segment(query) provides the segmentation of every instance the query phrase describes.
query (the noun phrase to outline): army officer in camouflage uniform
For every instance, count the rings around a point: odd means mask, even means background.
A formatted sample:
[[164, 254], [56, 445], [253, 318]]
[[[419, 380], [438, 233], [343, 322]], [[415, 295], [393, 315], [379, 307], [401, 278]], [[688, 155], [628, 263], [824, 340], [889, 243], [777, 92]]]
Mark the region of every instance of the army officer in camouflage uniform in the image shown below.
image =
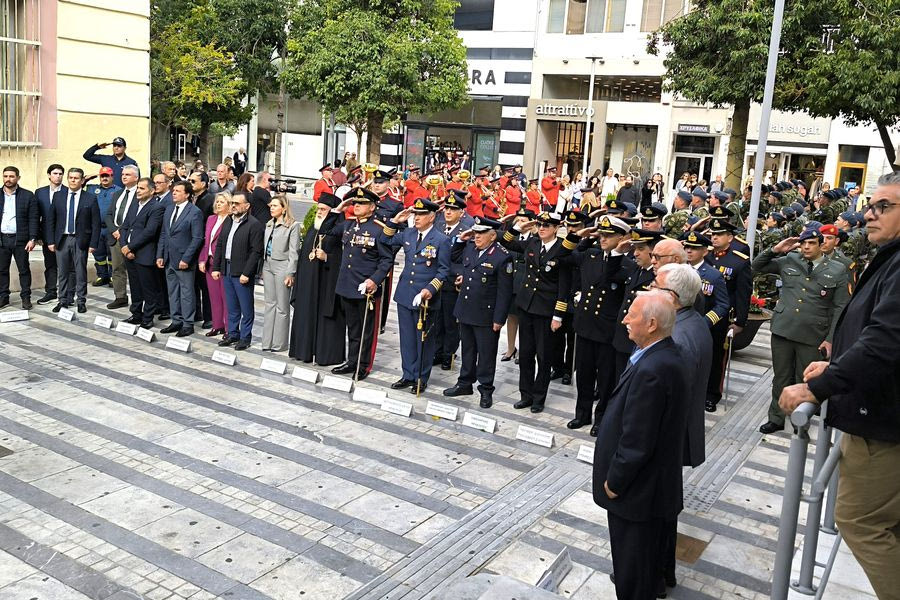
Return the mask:
[[847, 269], [844, 265], [825, 256], [822, 251], [823, 235], [817, 230], [806, 230], [798, 237], [787, 238], [774, 247], [763, 252], [752, 261], [753, 272], [778, 273], [782, 280], [781, 292], [771, 320], [771, 345], [773, 368], [772, 398], [766, 423], [759, 428], [760, 432], [768, 434], [783, 429], [785, 416], [778, 404], [783, 388], [803, 381], [803, 372], [810, 363], [820, 359], [820, 351], [828, 357], [835, 326], [844, 306], [849, 300]]

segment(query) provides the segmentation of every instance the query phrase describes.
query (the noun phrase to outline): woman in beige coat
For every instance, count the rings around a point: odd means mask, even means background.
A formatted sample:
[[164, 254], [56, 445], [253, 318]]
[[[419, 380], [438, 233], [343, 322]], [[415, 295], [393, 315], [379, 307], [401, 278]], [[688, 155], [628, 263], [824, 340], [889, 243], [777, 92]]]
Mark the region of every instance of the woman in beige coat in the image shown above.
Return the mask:
[[288, 349], [290, 335], [290, 301], [297, 264], [300, 242], [300, 224], [294, 220], [290, 208], [290, 203], [284, 195], [276, 195], [269, 203], [271, 219], [267, 222], [264, 237], [263, 277], [265, 305], [262, 341], [262, 350], [283, 351]]

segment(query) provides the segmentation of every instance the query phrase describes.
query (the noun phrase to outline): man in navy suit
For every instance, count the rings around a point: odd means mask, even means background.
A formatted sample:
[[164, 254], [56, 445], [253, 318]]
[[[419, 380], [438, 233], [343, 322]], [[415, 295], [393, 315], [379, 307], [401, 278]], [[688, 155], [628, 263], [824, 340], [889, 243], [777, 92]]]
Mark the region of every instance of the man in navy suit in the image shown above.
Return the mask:
[[195, 268], [199, 251], [204, 241], [204, 225], [202, 213], [191, 201], [191, 187], [188, 181], [179, 181], [172, 186], [170, 203], [165, 209], [162, 221], [162, 231], [157, 250], [157, 267], [165, 270], [168, 293], [169, 311], [173, 321], [160, 333], [176, 333], [177, 338], [193, 334], [196, 308], [194, 289]]
[[152, 325], [154, 317], [162, 300], [156, 268], [157, 248], [164, 210], [162, 205], [153, 201], [152, 182], [149, 178], [140, 178], [137, 183], [135, 200], [130, 206], [119, 231], [118, 239], [125, 262], [131, 294], [130, 317], [124, 321], [149, 329]]
[[630, 338], [637, 345], [610, 399], [599, 428], [593, 463], [593, 495], [595, 503], [607, 510], [617, 598], [621, 599], [646, 600], [655, 596], [661, 583], [660, 549], [665, 522], [674, 520], [682, 508], [682, 459], [687, 415], [688, 389], [682, 357], [671, 335], [676, 320], [675, 307], [665, 291], [651, 291], [638, 294], [624, 320]]
[[0, 205], [0, 308], [9, 305], [9, 271], [12, 259], [15, 258], [19, 275], [21, 300], [23, 309], [28, 310], [32, 309], [31, 296], [31, 274], [29, 264], [29, 254], [35, 245], [38, 234], [38, 212], [37, 203], [32, 192], [18, 186], [20, 174], [16, 166], [8, 166], [3, 169], [3, 196]]
[[37, 304], [42, 305], [57, 299], [57, 286], [58, 274], [56, 253], [51, 251], [49, 247], [53, 239], [50, 217], [52, 200], [55, 193], [63, 188], [62, 183], [65, 170], [61, 164], [51, 164], [47, 170], [49, 185], [41, 187], [35, 190], [35, 196], [38, 203], [39, 217], [39, 237], [42, 241], [42, 251], [44, 263], [45, 293], [41, 298], [37, 300]]
[[67, 173], [67, 187], [54, 193], [50, 214], [50, 227], [52, 240], [44, 240], [50, 242], [49, 251], [56, 252], [58, 269], [58, 302], [52, 312], [58, 312], [62, 308], [71, 306], [77, 294], [77, 309], [80, 314], [86, 312], [87, 281], [87, 256], [99, 245], [101, 227], [99, 206], [95, 197], [81, 188], [84, 181], [84, 171], [79, 168], [70, 168]]
[[[164, 211], [173, 205], [171, 189], [174, 181], [169, 178], [165, 172], [161, 172], [156, 174], [153, 178], [154, 195], [153, 199], [163, 205]], [[169, 312], [168, 299], [169, 295], [165, 269], [157, 269], [157, 275], [162, 296], [158, 314], [160, 321], [167, 320], [170, 318]], [[161, 165], [164, 171], [171, 165], [171, 169], [174, 173], [174, 164], [169, 161], [165, 161]]]

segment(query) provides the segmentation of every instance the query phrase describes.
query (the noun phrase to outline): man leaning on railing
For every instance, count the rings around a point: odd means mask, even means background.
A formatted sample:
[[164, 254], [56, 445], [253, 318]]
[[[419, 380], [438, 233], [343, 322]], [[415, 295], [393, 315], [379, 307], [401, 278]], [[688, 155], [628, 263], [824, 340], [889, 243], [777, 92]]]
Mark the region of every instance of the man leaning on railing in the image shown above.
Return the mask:
[[881, 177], [865, 211], [868, 240], [878, 247], [877, 254], [860, 277], [858, 285], [838, 322], [834, 337], [831, 362], [813, 362], [804, 372], [804, 383], [786, 387], [780, 398], [780, 407], [788, 414], [803, 402], [817, 403], [830, 399], [826, 423], [844, 432], [835, 519], [842, 535], [866, 573], [879, 599], [900, 599], [900, 353], [896, 347], [900, 338], [900, 170]]

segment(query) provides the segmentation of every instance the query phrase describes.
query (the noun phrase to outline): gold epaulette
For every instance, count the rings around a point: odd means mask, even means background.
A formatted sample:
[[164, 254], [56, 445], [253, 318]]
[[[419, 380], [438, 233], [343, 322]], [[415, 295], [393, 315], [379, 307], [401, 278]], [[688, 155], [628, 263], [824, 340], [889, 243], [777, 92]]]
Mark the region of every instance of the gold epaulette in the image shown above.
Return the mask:
[[749, 260], [749, 256], [741, 252], [734, 250], [732, 250], [734, 254], [743, 259], [748, 260]]

